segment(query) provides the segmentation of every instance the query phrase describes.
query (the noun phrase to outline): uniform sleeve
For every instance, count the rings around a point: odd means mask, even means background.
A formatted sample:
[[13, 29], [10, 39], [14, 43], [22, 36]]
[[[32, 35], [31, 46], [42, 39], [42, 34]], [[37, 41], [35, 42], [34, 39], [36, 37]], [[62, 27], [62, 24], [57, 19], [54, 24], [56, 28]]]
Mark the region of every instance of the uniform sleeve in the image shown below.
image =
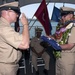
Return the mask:
[[34, 43], [34, 39], [33, 37], [30, 44], [32, 48], [33, 46], [34, 48], [35, 41]]
[[33, 41], [31, 39], [31, 43], [30, 44], [32, 48], [34, 45]]
[[22, 40], [22, 35], [14, 31], [14, 29], [10, 27], [4, 27], [2, 30], [1, 35], [5, 42], [10, 45], [16, 48], [18, 48], [18, 47], [20, 44]]
[[68, 41], [68, 43], [75, 43], [75, 27], [73, 27], [70, 34]]

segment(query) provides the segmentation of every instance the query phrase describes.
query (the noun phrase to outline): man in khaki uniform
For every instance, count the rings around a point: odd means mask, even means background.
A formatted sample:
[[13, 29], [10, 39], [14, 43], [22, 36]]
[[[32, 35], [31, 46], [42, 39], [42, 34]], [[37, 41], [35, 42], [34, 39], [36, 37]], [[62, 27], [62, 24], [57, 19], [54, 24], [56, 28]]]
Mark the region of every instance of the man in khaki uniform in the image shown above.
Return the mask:
[[[66, 43], [63, 43], [60, 45], [62, 49], [61, 56], [61, 58], [57, 58], [56, 61], [56, 75], [75, 75], [75, 27], [73, 22], [72, 21], [69, 25], [68, 24], [66, 28], [70, 28], [71, 32], [69, 34], [68, 32], [68, 37], [66, 39]], [[62, 10], [61, 14], [63, 22], [64, 23], [67, 21], [73, 20], [73, 17], [75, 9], [70, 8], [66, 7], [63, 7], [61, 8]], [[62, 38], [61, 41], [63, 42]], [[67, 34], [66, 33], [66, 35], [67, 35]], [[65, 39], [64, 38], [64, 40], [65, 40]], [[67, 42], [67, 40], [68, 40], [68, 41]]]
[[21, 56], [22, 55], [20, 50], [18, 49], [24, 50], [28, 48], [29, 48], [29, 35], [28, 26], [28, 22], [24, 14], [22, 14], [22, 17], [20, 19], [22, 23], [24, 28], [22, 34], [20, 34], [14, 31], [14, 30], [11, 26], [10, 24], [13, 23], [15, 23], [20, 14], [20, 11], [18, 7], [18, 2], [10, 2], [12, 3], [7, 3], [3, 5], [0, 6], [0, 14], [1, 12], [0, 16], [1, 14], [0, 21], [0, 75], [15, 75], [17, 74], [18, 66], [19, 68], [18, 64], [19, 60], [20, 60]]
[[35, 34], [36, 36], [35, 37], [31, 39], [31, 46], [32, 50], [31, 48], [32, 52], [32, 62], [34, 67], [36, 71], [36, 75], [39, 75], [39, 73], [37, 65], [37, 59], [38, 57], [42, 57], [43, 58], [45, 62], [44, 73], [46, 75], [48, 75], [49, 65], [50, 56], [47, 54], [45, 50], [40, 44], [42, 40], [40, 39], [42, 31], [42, 29], [40, 28], [36, 28], [35, 30]]

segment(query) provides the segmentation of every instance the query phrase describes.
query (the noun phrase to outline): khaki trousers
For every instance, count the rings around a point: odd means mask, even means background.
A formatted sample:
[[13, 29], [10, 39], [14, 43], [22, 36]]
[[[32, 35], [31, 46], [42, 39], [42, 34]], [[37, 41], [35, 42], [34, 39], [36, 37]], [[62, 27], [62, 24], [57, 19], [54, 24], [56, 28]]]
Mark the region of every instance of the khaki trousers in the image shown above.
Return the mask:
[[63, 52], [61, 54], [61, 58], [57, 59], [56, 60], [56, 75], [75, 75], [75, 53], [65, 52], [67, 53]]
[[17, 75], [17, 71], [19, 66], [15, 64], [8, 64], [0, 63], [0, 75]]
[[[44, 68], [48, 70], [49, 70], [49, 68], [50, 56], [45, 52], [44, 52], [41, 57], [42, 57], [45, 62], [45, 64]], [[32, 53], [32, 63], [36, 71], [38, 70], [37, 64], [37, 60], [38, 56], [34, 53]]]

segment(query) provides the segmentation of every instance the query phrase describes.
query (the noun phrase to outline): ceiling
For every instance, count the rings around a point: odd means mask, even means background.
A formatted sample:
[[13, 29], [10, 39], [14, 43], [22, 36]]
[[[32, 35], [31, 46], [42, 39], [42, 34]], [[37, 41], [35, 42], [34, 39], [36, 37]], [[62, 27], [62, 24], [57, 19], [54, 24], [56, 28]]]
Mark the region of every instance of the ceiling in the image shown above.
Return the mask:
[[[0, 5], [4, 3], [5, 2], [9, 3], [7, 2], [19, 1], [20, 7], [24, 6], [29, 4], [40, 3], [43, 1], [41, 0], [0, 0]], [[75, 0], [46, 0], [46, 2], [50, 2], [49, 3], [51, 2], [60, 3], [68, 3], [75, 4]]]

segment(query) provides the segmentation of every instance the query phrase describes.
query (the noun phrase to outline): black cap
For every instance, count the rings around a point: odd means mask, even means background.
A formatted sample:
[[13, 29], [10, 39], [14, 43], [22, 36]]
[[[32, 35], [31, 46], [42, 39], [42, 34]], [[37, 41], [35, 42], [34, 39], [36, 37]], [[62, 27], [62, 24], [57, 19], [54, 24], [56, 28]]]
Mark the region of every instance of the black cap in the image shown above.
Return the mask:
[[64, 16], [70, 14], [74, 14], [74, 12], [72, 11], [62, 11], [61, 14], [61, 16]]
[[61, 12], [61, 16], [62, 16], [70, 14], [74, 14], [75, 9], [74, 8], [66, 7], [62, 7], [60, 8]]
[[38, 32], [42, 32], [44, 30], [41, 28], [35, 28], [35, 31]]
[[5, 10], [12, 10], [15, 11], [19, 16], [21, 14], [20, 10], [18, 6], [18, 2], [10, 2], [12, 3], [7, 3], [3, 5], [0, 5], [0, 11]]

